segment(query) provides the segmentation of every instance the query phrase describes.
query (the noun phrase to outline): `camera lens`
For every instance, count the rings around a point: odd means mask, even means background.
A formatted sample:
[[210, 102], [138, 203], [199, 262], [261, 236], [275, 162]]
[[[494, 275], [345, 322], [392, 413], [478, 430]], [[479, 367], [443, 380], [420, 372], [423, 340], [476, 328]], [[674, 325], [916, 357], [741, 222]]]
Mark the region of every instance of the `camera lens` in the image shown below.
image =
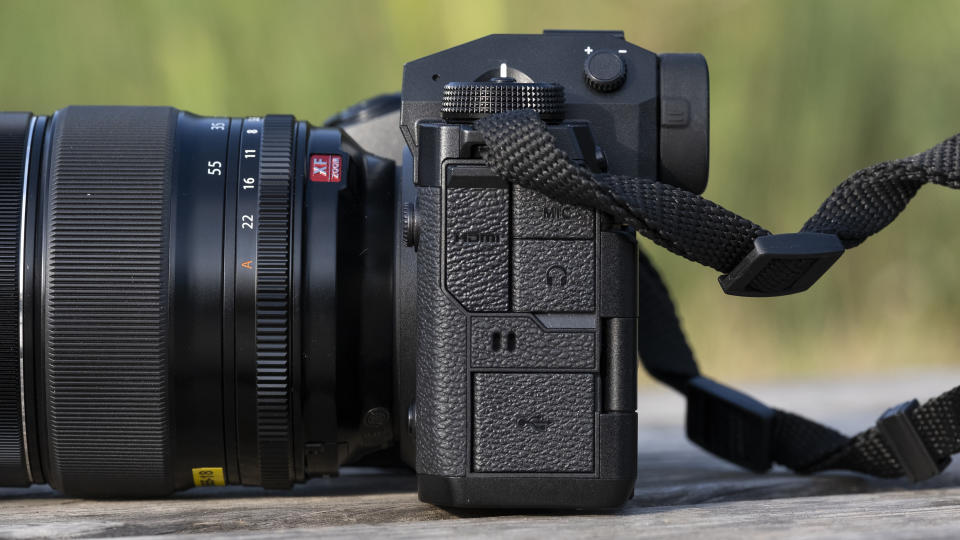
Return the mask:
[[[287, 115], [245, 119], [202, 117], [164, 107], [67, 107], [49, 118], [20, 113], [0, 113], [0, 485], [19, 486], [45, 482], [69, 494], [85, 496], [152, 496], [196, 485], [241, 484], [283, 489], [311, 475], [335, 473], [339, 465], [387, 447], [394, 438], [389, 420], [392, 404], [392, 255], [391, 234], [369, 246], [363, 216], [372, 210], [394, 215], [394, 170], [365, 157], [338, 129], [316, 129]], [[345, 327], [345, 321], [361, 327], [380, 316], [375, 311], [391, 314], [380, 326], [390, 337], [373, 347], [356, 345], [368, 334]], [[348, 237], [354, 239], [372, 255], [360, 259], [343, 256]], [[314, 178], [307, 165], [324, 160], [331, 169]], [[371, 430], [359, 427], [369, 415], [386, 420]], [[388, 294], [352, 296], [384, 283]], [[373, 197], [369, 189], [382, 184], [389, 188]]]

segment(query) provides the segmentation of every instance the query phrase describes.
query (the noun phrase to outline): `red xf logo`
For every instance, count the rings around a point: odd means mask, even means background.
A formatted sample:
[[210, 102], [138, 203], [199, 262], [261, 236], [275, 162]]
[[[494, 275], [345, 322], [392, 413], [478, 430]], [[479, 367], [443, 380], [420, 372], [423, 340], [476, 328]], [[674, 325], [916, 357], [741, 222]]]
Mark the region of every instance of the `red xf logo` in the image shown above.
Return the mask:
[[309, 177], [312, 182], [341, 182], [342, 160], [340, 155], [320, 154], [315, 154], [310, 156], [310, 170]]

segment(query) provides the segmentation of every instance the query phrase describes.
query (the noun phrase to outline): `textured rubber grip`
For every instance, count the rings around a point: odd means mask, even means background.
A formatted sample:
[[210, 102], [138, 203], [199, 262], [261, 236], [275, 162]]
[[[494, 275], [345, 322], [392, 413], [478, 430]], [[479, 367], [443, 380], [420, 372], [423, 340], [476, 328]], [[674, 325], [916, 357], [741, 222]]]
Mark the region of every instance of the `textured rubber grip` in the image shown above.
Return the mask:
[[290, 397], [290, 246], [291, 188], [293, 173], [293, 136], [294, 118], [290, 116], [267, 116], [264, 121], [260, 168], [260, 186], [257, 230], [256, 341], [257, 434], [261, 480], [260, 485], [266, 488], [290, 488], [293, 478], [291, 410]]
[[417, 256], [417, 288], [418, 352], [416, 362], [416, 469], [419, 474], [452, 477], [464, 476], [467, 471], [468, 418], [467, 413], [468, 382], [467, 375], [467, 341], [468, 321], [461, 308], [441, 288], [443, 229], [441, 195], [440, 188], [419, 187], [417, 193], [417, 209], [421, 227], [419, 250]]
[[123, 107], [69, 107], [55, 115], [46, 192], [43, 321], [43, 360], [46, 377], [45, 404], [49, 455], [48, 480], [56, 488], [75, 496], [155, 496], [173, 492], [170, 381], [168, 350], [169, 286], [168, 267], [171, 176], [177, 111], [171, 108]]
[[20, 238], [23, 180], [31, 115], [27, 113], [1, 113], [0, 118], [0, 486], [24, 486], [30, 483], [25, 456], [19, 339], [19, 282]]

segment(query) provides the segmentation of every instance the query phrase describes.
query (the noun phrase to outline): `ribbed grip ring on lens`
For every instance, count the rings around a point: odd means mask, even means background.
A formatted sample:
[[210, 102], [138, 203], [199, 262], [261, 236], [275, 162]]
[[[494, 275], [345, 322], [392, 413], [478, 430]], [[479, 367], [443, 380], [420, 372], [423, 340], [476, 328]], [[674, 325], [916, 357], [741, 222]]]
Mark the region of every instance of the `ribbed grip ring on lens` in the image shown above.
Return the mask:
[[173, 151], [177, 111], [170, 108], [136, 107], [69, 107], [54, 116], [44, 223], [45, 245], [42, 341], [46, 386], [44, 391], [49, 458], [47, 478], [54, 487], [79, 496], [156, 496], [173, 491], [170, 380], [168, 351], [169, 317], [169, 230]]
[[264, 120], [260, 167], [259, 215], [257, 226], [256, 327], [256, 359], [257, 431], [261, 485], [266, 488], [289, 488], [293, 479], [291, 409], [290, 328], [291, 324], [290, 263], [291, 187], [293, 172], [293, 138], [294, 118], [290, 116], [267, 116]]
[[31, 115], [27, 113], [1, 113], [0, 118], [0, 486], [24, 486], [31, 483], [27, 468], [24, 440], [23, 405], [19, 335], [19, 274], [22, 195], [28, 138]]
[[563, 87], [557, 84], [543, 83], [492, 82], [452, 82], [444, 85], [441, 106], [441, 114], [444, 119], [454, 121], [471, 121], [490, 115], [513, 110], [531, 109], [539, 113], [544, 120], [559, 120], [563, 118], [565, 100]]

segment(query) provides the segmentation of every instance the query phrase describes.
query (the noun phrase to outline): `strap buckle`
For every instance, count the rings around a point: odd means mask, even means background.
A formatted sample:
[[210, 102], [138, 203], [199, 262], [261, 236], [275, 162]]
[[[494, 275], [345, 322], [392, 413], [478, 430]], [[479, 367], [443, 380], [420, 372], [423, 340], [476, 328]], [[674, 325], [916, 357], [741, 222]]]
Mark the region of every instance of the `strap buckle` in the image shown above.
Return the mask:
[[919, 407], [919, 402], [915, 399], [888, 409], [877, 421], [877, 429], [891, 450], [907, 477], [914, 482], [923, 481], [939, 474], [951, 461], [949, 456], [938, 463], [928, 449], [913, 423], [910, 413]]
[[774, 410], [745, 394], [701, 376], [689, 379], [686, 389], [687, 407], [686, 428], [688, 438], [703, 448], [720, 457], [755, 472], [766, 472], [772, 465], [772, 431]]
[[753, 249], [730, 273], [719, 278], [720, 285], [726, 294], [740, 296], [776, 296], [792, 294], [805, 291], [823, 275], [844, 252], [844, 248], [839, 238], [833, 234], [803, 232], [762, 236], [755, 239]]

